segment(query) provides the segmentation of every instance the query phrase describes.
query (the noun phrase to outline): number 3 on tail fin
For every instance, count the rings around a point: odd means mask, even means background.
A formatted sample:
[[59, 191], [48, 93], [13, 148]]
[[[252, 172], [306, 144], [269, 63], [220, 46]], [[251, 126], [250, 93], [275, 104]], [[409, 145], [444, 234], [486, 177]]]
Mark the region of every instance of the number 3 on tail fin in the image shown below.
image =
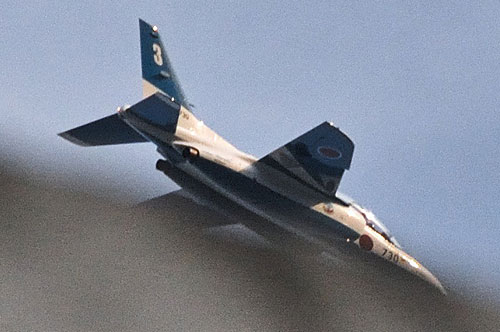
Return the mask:
[[163, 65], [162, 52], [161, 48], [158, 44], [154, 43], [152, 47], [154, 54], [154, 61], [158, 66], [162, 66]]
[[191, 109], [186, 99], [167, 55], [167, 50], [160, 37], [158, 29], [142, 20], [139, 20], [140, 29], [141, 51], [142, 72], [143, 84], [143, 96], [149, 96], [159, 90], [173, 99], [178, 103], [182, 104], [187, 109]]

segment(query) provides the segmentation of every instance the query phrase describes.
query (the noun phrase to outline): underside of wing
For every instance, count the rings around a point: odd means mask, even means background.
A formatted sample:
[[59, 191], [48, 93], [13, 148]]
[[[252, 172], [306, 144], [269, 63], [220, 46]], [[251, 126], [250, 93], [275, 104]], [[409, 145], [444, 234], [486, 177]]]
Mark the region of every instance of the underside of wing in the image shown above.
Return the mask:
[[354, 145], [350, 138], [327, 121], [264, 157], [257, 162], [267, 165], [295, 180], [315, 189], [330, 196], [335, 195], [344, 171], [350, 167], [354, 149]]

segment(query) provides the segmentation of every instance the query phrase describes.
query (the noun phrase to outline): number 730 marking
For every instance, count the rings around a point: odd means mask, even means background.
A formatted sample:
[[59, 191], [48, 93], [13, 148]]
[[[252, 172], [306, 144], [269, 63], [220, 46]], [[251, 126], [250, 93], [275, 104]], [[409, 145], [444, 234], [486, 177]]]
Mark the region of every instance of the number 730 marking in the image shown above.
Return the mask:
[[389, 261], [392, 261], [397, 263], [399, 260], [399, 255], [392, 252], [386, 249], [383, 249], [384, 251], [382, 255], [382, 257], [386, 257]]

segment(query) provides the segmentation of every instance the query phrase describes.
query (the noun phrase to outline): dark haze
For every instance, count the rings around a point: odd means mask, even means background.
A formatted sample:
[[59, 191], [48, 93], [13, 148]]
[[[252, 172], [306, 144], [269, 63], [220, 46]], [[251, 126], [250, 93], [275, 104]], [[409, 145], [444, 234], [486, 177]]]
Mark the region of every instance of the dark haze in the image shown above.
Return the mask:
[[228, 218], [179, 195], [171, 194], [161, 199], [163, 204], [144, 204], [134, 207], [92, 196], [70, 187], [48, 185], [44, 180], [15, 170], [16, 166], [3, 161], [0, 171], [0, 331], [306, 331], [493, 331], [500, 326], [499, 307], [491, 303], [483, 303], [450, 293], [447, 297], [407, 273], [366, 255], [354, 256], [350, 262], [337, 261], [246, 246], [204, 235], [198, 226], [211, 221], [218, 223]]

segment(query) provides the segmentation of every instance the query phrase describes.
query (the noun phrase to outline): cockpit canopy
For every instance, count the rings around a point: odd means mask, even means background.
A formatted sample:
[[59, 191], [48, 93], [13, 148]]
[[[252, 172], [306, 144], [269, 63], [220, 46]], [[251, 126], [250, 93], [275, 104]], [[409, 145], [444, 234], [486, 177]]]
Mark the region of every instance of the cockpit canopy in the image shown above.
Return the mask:
[[372, 228], [380, 234], [386, 239], [398, 247], [401, 248], [401, 247], [397, 240], [392, 235], [387, 227], [369, 210], [356, 203], [353, 199], [343, 194], [337, 193], [337, 197], [342, 201], [348, 205], [352, 207], [357, 211], [365, 218], [366, 224]]

